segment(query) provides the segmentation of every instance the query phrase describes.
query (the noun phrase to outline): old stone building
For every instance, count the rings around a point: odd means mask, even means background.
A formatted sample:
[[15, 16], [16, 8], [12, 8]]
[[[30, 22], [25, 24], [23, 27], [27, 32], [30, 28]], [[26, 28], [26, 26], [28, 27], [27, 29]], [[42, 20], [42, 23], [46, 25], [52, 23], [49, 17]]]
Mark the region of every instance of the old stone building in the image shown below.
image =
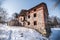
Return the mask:
[[20, 14], [18, 16], [18, 20], [20, 24], [21, 22], [22, 26], [25, 26], [24, 22], [26, 21], [26, 16], [25, 18], [27, 11], [28, 10], [23, 10], [25, 9], [21, 10]]
[[38, 31], [44, 35], [45, 35], [48, 33], [46, 32], [47, 22], [48, 17], [49, 13], [48, 15], [47, 5], [45, 3], [41, 3], [37, 5], [38, 6], [33, 7], [28, 10], [21, 10], [21, 11], [18, 17], [18, 21], [21, 23], [23, 23], [21, 24], [25, 27], [34, 29]]

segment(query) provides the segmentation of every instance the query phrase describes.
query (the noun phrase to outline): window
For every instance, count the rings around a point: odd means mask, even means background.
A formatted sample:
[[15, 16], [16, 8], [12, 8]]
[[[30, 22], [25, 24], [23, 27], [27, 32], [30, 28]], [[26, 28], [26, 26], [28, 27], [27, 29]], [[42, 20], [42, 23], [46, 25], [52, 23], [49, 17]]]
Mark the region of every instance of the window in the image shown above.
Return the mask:
[[34, 25], [37, 25], [37, 23], [38, 22], [34, 21]]
[[33, 10], [36, 11], [36, 9]]
[[36, 17], [36, 13], [34, 13], [34, 17]]
[[30, 18], [30, 15], [28, 15], [28, 18]]
[[30, 22], [28, 22], [28, 25], [30, 25]]
[[24, 19], [25, 21], [25, 16]]

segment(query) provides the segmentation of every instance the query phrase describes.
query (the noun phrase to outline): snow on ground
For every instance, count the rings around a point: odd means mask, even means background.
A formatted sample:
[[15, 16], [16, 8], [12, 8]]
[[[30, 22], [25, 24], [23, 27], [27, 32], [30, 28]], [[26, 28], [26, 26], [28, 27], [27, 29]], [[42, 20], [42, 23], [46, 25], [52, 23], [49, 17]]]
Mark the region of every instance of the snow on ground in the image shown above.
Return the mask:
[[51, 30], [60, 30], [60, 28], [51, 28]]
[[[44, 37], [39, 33], [36, 31], [32, 29], [21, 27], [10, 27], [6, 26], [4, 27], [0, 27], [0, 29], [1, 31], [2, 29], [2, 33], [0, 30], [0, 34], [0, 36], [4, 34], [5, 36], [3, 37], [5, 37], [6, 35], [7, 39], [5, 38], [5, 40], [48, 40], [48, 39]], [[3, 39], [3, 38], [2, 36], [1, 40]], [[9, 36], [9, 37], [8, 38], [8, 36]]]

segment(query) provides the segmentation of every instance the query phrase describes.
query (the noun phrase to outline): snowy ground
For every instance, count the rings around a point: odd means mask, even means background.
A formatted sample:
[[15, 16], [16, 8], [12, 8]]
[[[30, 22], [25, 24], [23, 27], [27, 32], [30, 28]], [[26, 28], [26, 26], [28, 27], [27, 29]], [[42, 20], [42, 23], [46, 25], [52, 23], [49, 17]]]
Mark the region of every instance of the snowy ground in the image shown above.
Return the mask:
[[22, 27], [9, 27], [5, 25], [0, 25], [0, 40], [48, 40], [48, 39], [44, 37], [39, 33], [36, 31], [35, 30]]

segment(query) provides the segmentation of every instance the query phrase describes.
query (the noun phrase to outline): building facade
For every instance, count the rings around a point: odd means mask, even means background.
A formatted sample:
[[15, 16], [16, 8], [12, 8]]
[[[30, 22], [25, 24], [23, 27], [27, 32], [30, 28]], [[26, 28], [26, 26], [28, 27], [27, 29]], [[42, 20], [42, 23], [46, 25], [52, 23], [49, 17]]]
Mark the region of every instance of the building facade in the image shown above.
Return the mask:
[[20, 22], [21, 22], [24, 27], [30, 28], [34, 29], [38, 31], [44, 35], [47, 34], [46, 29], [44, 29], [48, 26], [47, 25], [48, 14], [47, 5], [44, 3], [42, 3], [38, 4], [38, 5], [34, 7], [29, 9], [30, 10], [22, 10], [19, 15], [18, 17], [19, 21]]

